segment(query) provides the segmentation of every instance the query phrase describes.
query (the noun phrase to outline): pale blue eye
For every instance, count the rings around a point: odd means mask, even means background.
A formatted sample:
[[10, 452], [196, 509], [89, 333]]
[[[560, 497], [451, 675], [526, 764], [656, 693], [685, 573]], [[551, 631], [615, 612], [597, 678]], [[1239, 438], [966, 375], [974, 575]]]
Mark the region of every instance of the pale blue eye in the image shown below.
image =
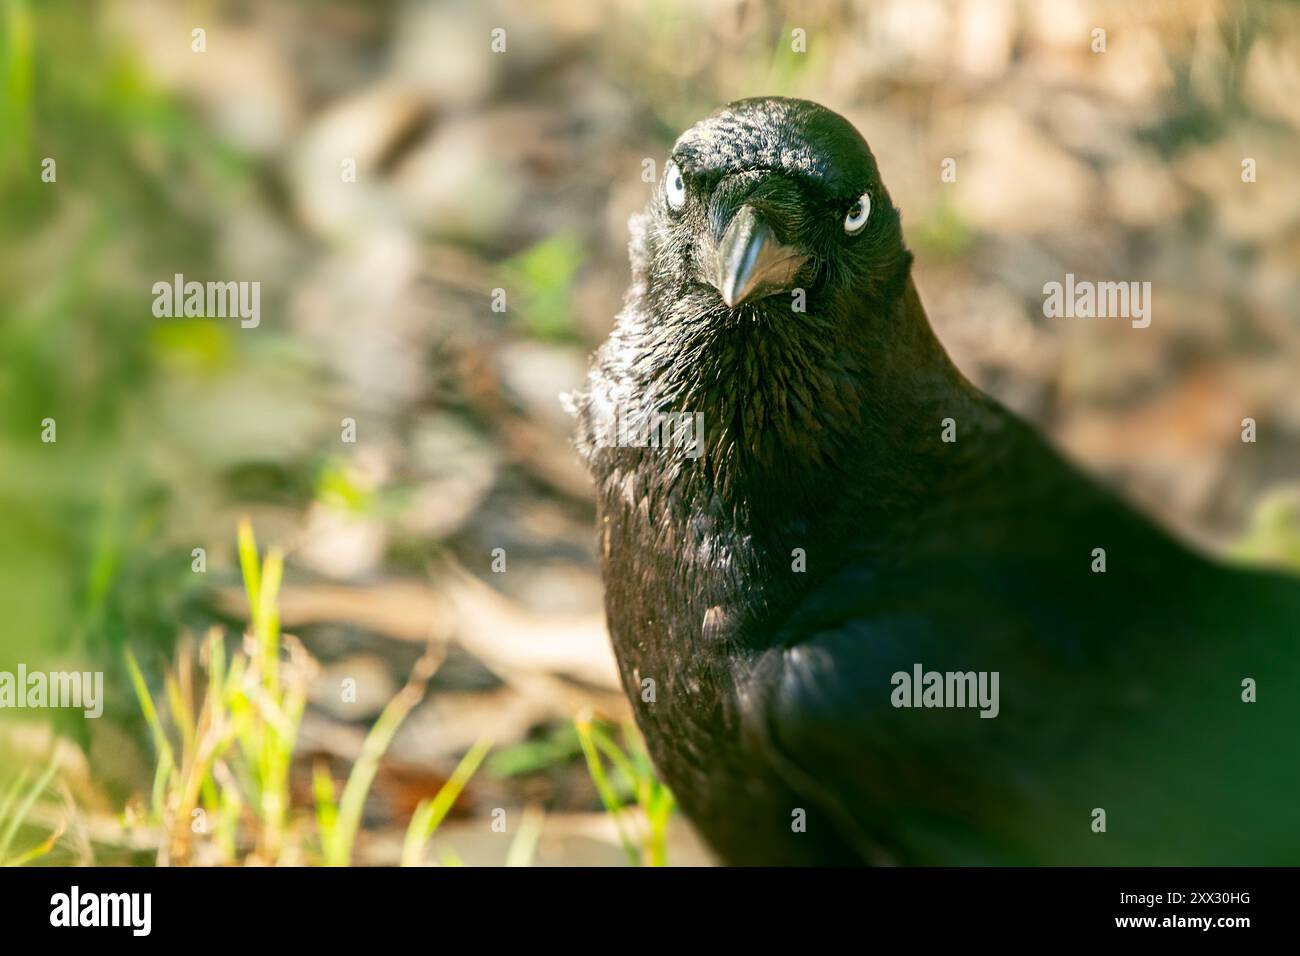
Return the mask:
[[686, 199], [686, 186], [683, 176], [675, 163], [670, 161], [666, 169], [665, 180], [665, 194], [668, 205], [674, 211], [679, 210], [684, 206]]
[[851, 236], [860, 233], [866, 224], [870, 213], [871, 204], [869, 193], [864, 193], [853, 205], [845, 216], [844, 227], [846, 233]]

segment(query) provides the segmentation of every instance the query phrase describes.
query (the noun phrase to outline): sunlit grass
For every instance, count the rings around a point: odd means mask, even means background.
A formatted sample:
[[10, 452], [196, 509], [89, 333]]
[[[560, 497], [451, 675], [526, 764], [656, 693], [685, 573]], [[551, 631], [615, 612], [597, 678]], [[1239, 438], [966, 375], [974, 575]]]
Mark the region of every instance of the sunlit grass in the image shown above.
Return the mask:
[[417, 807], [409, 824], [404, 843], [401, 860], [402, 866], [416, 866], [423, 860], [426, 844], [451, 809], [462, 790], [477, 770], [491, 747], [491, 740], [481, 739], [467, 752], [451, 776], [432, 799], [423, 800]]
[[45, 792], [55, 774], [57, 763], [52, 759], [43, 773], [33, 781], [29, 770], [24, 770], [5, 787], [0, 788], [0, 866], [21, 866], [38, 860], [52, 850], [63, 832], [64, 824], [60, 825], [33, 846], [18, 847], [18, 837], [37, 802]]
[[[197, 667], [191, 642], [182, 642], [175, 665], [164, 677], [165, 710], [159, 707], [133, 654], [127, 652], [127, 664], [143, 716], [150, 729], [157, 758], [149, 815], [166, 833], [158, 854], [158, 864], [222, 863], [349, 865], [352, 861], [364, 806], [381, 760], [398, 728], [424, 695], [428, 683], [441, 662], [441, 652], [432, 648], [418, 661], [407, 683], [376, 719], [338, 797], [327, 769], [318, 765], [313, 772], [314, 812], [293, 813], [289, 772], [315, 664], [300, 643], [280, 632], [278, 595], [283, 573], [283, 554], [275, 549], [260, 557], [251, 527], [244, 521], [239, 530], [239, 556], [250, 623], [241, 649], [227, 656], [224, 636], [214, 627], [202, 642]], [[489, 745], [483, 741], [468, 753], [455, 774], [429, 804], [442, 812], [435, 815], [423, 803], [412, 818], [411, 832], [428, 839], [482, 760]]]
[[[621, 843], [631, 865], [664, 866], [667, 862], [667, 827], [675, 806], [672, 792], [657, 779], [641, 738], [633, 725], [625, 724], [621, 727], [622, 747], [614, 740], [614, 725], [581, 716], [575, 722], [589, 770], [603, 805], [614, 821]], [[629, 810], [629, 802], [640, 810], [642, 819], [637, 820]]]

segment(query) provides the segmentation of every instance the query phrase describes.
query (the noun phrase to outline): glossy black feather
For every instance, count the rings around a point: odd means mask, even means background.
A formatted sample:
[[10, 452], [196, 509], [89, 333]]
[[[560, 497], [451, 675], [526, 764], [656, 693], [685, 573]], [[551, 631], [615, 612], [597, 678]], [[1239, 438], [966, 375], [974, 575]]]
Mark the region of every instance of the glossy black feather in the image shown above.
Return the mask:
[[[961, 377], [933, 335], [912, 282], [900, 222], [865, 141], [844, 119], [814, 104], [779, 98], [734, 103], [682, 135], [672, 154], [689, 187], [686, 205], [675, 213], [658, 194], [632, 225], [632, 284], [610, 340], [598, 351], [586, 390], [574, 398], [580, 448], [596, 481], [608, 620], [623, 679], [656, 764], [692, 820], [725, 860], [736, 863], [1300, 863], [1300, 584], [1287, 577], [1225, 569], [1194, 554], [1064, 461], [1028, 427]], [[782, 241], [807, 252], [804, 313], [781, 295], [728, 308], [701, 275], [730, 218], [745, 204], [759, 210]], [[985, 720], [972, 710], [893, 708], [890, 676], [917, 663], [929, 669], [1001, 672], [1001, 713]], [[685, 447], [629, 448], [609, 439], [614, 414], [701, 413], [706, 431], [698, 458]], [[866, 191], [872, 213], [862, 235], [845, 235], [844, 212]], [[1241, 680], [1258, 681], [1258, 703], [1241, 702]], [[1096, 807], [1108, 809], [1107, 833], [1089, 827]], [[1107, 573], [1090, 570], [1096, 547], [1107, 549]], [[940, 440], [944, 419], [956, 422], [957, 442]]]

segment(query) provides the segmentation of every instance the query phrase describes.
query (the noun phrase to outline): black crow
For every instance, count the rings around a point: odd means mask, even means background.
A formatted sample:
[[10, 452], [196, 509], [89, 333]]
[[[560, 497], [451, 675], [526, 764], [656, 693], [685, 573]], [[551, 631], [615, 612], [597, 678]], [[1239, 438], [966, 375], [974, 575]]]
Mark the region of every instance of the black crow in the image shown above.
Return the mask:
[[970, 384], [944, 354], [914, 288], [899, 219], [866, 142], [844, 118], [808, 101], [762, 97], [729, 104], [679, 137], [649, 208], [631, 221], [632, 284], [611, 336], [598, 352], [585, 390], [574, 397], [579, 447], [595, 479], [608, 623], [626, 689], [656, 765], [690, 818], [724, 861], [737, 864], [1300, 864], [1300, 580], [1223, 566], [1191, 551], [1064, 460], [1028, 425]]

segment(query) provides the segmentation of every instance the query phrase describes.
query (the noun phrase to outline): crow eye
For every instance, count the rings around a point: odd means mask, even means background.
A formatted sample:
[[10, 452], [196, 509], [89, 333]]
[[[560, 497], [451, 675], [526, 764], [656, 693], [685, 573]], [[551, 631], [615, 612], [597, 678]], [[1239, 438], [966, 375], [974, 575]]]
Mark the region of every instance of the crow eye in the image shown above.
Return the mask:
[[870, 198], [869, 193], [863, 193], [848, 211], [844, 221], [845, 232], [850, 236], [857, 235], [865, 226], [870, 213]]
[[667, 166], [665, 177], [665, 195], [670, 209], [678, 211], [684, 206], [686, 199], [686, 185], [679, 169], [675, 163], [670, 161]]

